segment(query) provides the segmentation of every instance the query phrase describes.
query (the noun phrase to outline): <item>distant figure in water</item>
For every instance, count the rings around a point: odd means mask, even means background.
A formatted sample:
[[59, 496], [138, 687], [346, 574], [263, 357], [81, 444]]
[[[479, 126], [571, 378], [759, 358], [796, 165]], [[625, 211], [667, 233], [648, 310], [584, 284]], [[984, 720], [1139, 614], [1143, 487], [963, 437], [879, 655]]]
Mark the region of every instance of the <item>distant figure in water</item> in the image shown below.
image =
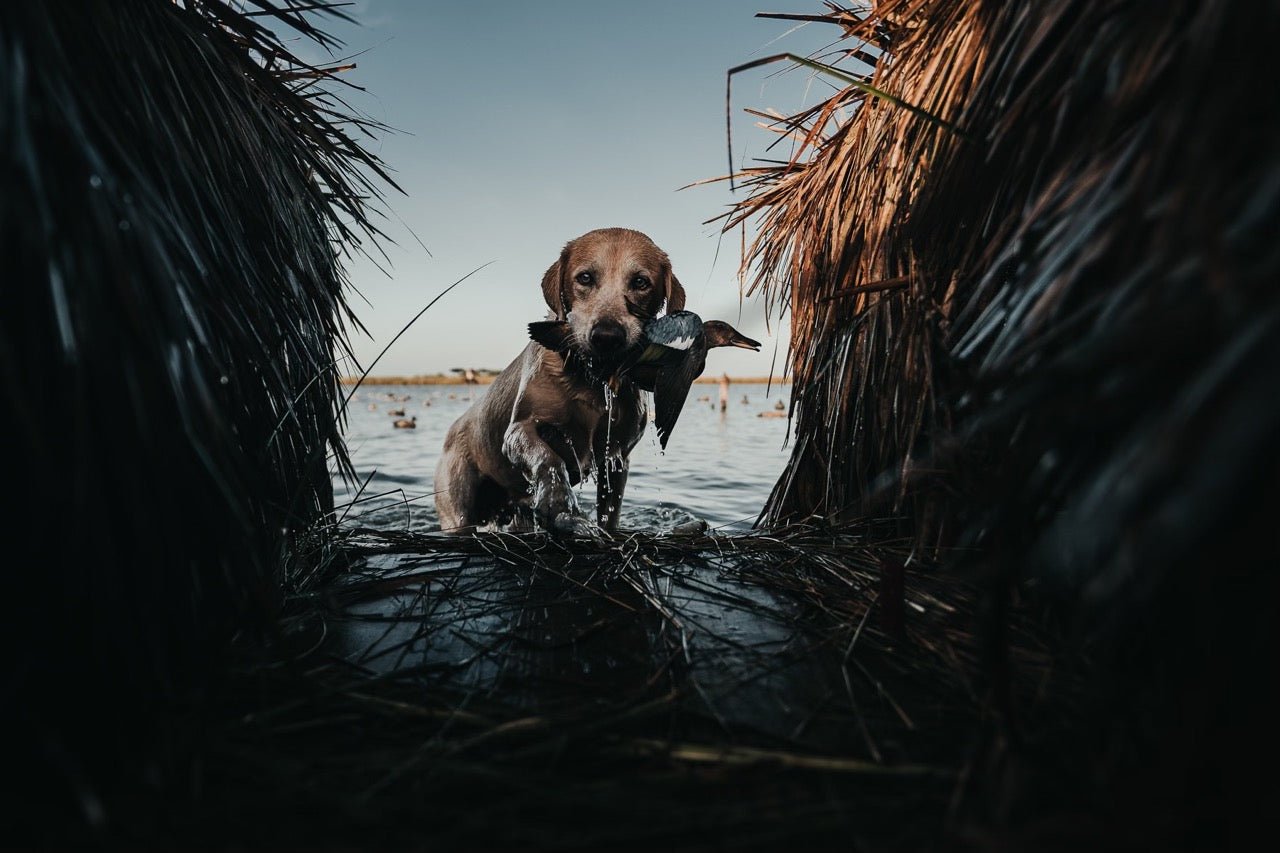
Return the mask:
[[741, 400], [741, 405], [745, 405], [749, 404], [749, 399], [747, 395], [744, 395]]
[[784, 411], [785, 407], [784, 403], [779, 399], [775, 404], [774, 409], [778, 411]]
[[397, 419], [394, 423], [394, 427], [400, 429], [412, 429], [416, 428], [416, 416], [408, 418], [403, 418]]
[[719, 383], [719, 405], [722, 412], [727, 411], [729, 395], [729, 377], [727, 373], [723, 373]]
[[395, 417], [404, 416], [406, 411], [402, 408], [399, 409], [392, 409], [388, 410], [388, 415]]

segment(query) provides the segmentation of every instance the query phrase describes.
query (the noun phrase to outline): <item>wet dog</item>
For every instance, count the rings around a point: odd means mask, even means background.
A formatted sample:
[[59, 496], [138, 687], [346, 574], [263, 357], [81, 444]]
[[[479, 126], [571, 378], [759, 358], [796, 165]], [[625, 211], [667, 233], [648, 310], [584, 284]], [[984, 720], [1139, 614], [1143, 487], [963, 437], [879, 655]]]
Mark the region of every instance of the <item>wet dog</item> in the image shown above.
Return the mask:
[[443, 531], [462, 532], [492, 522], [507, 523], [529, 511], [543, 526], [580, 531], [585, 525], [572, 488], [590, 474], [597, 479], [596, 524], [609, 531], [616, 528], [628, 470], [629, 454], [645, 430], [647, 413], [641, 391], [627, 378], [614, 375], [628, 353], [641, 341], [644, 324], [665, 307], [668, 312], [683, 310], [686, 297], [668, 258], [646, 235], [629, 229], [612, 228], [593, 231], [569, 242], [542, 278], [542, 291], [552, 319], [567, 321], [572, 336], [568, 358], [532, 342], [494, 381], [486, 394], [449, 428], [435, 476], [436, 507]]

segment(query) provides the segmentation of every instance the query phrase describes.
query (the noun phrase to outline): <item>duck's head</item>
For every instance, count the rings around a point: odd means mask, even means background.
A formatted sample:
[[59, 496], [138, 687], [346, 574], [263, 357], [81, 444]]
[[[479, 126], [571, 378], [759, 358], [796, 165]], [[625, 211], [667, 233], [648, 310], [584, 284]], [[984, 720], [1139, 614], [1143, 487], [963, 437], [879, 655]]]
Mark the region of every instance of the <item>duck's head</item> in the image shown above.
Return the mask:
[[760, 343], [743, 335], [726, 322], [714, 320], [704, 322], [703, 329], [707, 348], [722, 347], [729, 346], [759, 351], [761, 347]]

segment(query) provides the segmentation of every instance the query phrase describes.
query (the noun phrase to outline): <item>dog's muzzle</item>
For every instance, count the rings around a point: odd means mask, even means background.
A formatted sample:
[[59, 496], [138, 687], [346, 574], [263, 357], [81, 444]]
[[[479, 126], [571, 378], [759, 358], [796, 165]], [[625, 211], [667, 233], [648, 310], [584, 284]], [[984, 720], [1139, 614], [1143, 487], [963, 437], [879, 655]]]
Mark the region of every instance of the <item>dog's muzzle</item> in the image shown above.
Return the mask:
[[612, 358], [617, 356], [625, 349], [627, 341], [626, 331], [621, 324], [611, 321], [601, 321], [594, 325], [589, 335], [588, 341], [593, 354], [605, 358]]

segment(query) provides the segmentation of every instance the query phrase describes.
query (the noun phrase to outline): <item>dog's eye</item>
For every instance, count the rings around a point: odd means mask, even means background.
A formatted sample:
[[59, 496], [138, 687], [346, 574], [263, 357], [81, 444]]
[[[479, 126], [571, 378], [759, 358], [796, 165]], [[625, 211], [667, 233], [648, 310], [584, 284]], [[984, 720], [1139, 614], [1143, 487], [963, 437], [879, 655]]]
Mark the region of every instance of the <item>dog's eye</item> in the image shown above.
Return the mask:
[[582, 285], [590, 285], [594, 283], [594, 276], [592, 272], [588, 271], [585, 271], [578, 274], [575, 278], [576, 282]]
[[631, 282], [632, 289], [641, 291], [649, 289], [651, 283], [649, 279], [643, 276], [635, 276]]

